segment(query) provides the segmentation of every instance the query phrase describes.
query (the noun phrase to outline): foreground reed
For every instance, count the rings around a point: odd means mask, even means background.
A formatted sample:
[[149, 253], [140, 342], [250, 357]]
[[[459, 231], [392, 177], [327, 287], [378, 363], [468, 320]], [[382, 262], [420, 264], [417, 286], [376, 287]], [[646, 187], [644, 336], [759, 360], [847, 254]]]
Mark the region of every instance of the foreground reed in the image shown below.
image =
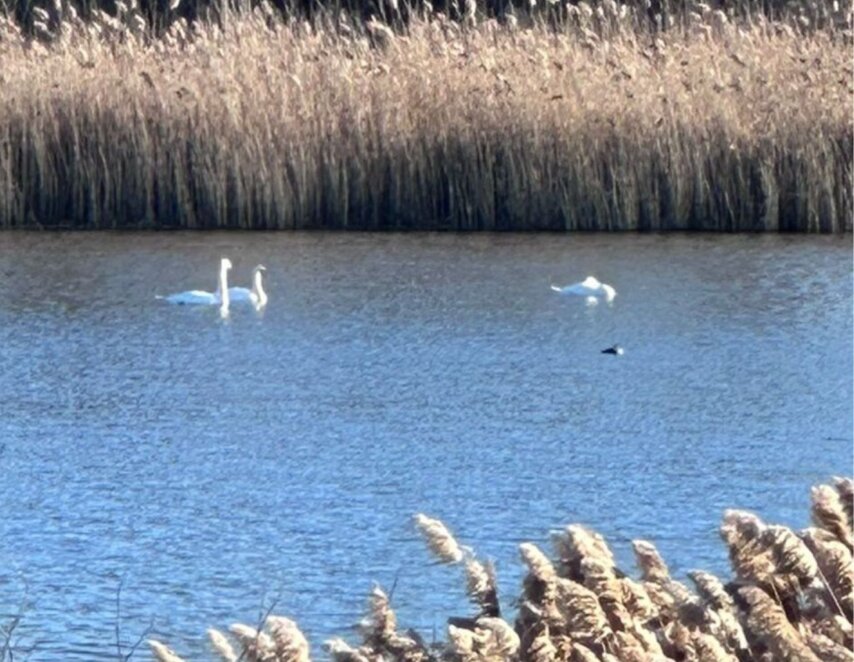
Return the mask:
[[[387, 595], [378, 587], [371, 593], [367, 617], [362, 621], [362, 645], [354, 646], [337, 637], [324, 644], [329, 658], [337, 662], [377, 662], [381, 660], [477, 662], [512, 660], [522, 662], [635, 662], [676, 660], [690, 662], [800, 661], [815, 662], [852, 661], [854, 606], [854, 517], [854, 481], [839, 477], [833, 486], [823, 485], [812, 489], [813, 526], [797, 533], [783, 526], [765, 524], [754, 513], [732, 510], [726, 512], [719, 532], [728, 548], [734, 575], [729, 584], [702, 570], [688, 573], [694, 590], [673, 577], [652, 543], [641, 539], [632, 543], [641, 577], [635, 580], [618, 569], [606, 541], [594, 532], [574, 524], [553, 537], [554, 560], [531, 543], [520, 544], [520, 555], [528, 570], [513, 625], [502, 617], [493, 567], [459, 544], [442, 522], [419, 514], [415, 523], [439, 562], [463, 567], [467, 593], [477, 612], [470, 617], [449, 618], [445, 643], [428, 645], [413, 631], [401, 631]], [[208, 632], [216, 658], [226, 661], [308, 662], [310, 645], [292, 620], [271, 615], [261, 631], [239, 623], [231, 627], [232, 639], [215, 629]], [[157, 661], [181, 662], [182, 658], [158, 641], [149, 642]]]
[[610, 0], [597, 7], [558, 5], [555, 21], [479, 20], [476, 2], [470, 0], [468, 18], [458, 24], [439, 13], [422, 13], [397, 32], [376, 20], [363, 23], [338, 15], [315, 21], [284, 20], [266, 4], [217, 24], [176, 22], [162, 38], [153, 38], [133, 4], [118, 3], [120, 16], [85, 22], [57, 7], [36, 23], [37, 40], [26, 37], [10, 19], [0, 19], [0, 227], [340, 229], [842, 231], [852, 226], [852, 152], [850, 32], [840, 9], [841, 27], [815, 30], [801, 23], [735, 22], [699, 2], [680, 24], [661, 34], [644, 29], [647, 19]]

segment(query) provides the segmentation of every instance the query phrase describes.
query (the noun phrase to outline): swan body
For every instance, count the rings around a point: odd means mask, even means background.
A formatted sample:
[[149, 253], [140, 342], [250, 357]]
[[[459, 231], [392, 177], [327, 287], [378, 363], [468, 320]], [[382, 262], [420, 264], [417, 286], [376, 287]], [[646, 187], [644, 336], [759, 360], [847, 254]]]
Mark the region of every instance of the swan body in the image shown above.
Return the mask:
[[248, 302], [253, 304], [256, 308], [260, 308], [266, 305], [268, 298], [263, 286], [263, 274], [267, 269], [262, 265], [257, 265], [253, 271], [253, 283], [251, 289], [239, 287], [231, 287], [228, 291], [231, 302]]
[[169, 303], [181, 305], [219, 305], [222, 311], [226, 312], [229, 307], [230, 299], [227, 281], [227, 277], [228, 271], [232, 268], [232, 264], [228, 258], [222, 258], [220, 265], [220, 269], [218, 282], [218, 286], [215, 292], [210, 292], [199, 290], [192, 290], [169, 295], [156, 297], [163, 299]]
[[617, 294], [615, 290], [612, 286], [602, 283], [592, 276], [588, 276], [584, 281], [562, 287], [552, 284], [551, 289], [561, 294], [583, 296], [590, 302], [591, 298], [595, 301], [602, 297], [609, 302], [613, 300]]
[[220, 303], [218, 294], [200, 290], [192, 290], [169, 295], [161, 298], [172, 304], [185, 305], [216, 305]]

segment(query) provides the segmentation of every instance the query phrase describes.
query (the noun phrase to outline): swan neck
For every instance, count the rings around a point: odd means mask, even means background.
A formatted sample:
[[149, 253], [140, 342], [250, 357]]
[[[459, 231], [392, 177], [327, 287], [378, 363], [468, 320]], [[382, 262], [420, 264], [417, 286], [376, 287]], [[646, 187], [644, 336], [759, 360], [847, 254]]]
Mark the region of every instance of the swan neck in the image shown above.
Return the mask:
[[228, 270], [227, 267], [223, 265], [220, 271], [218, 286], [218, 293], [220, 296], [222, 310], [227, 310], [229, 306], [230, 300], [228, 289], [227, 274]]
[[261, 304], [265, 303], [267, 299], [267, 296], [263, 287], [263, 277], [261, 271], [257, 271], [254, 275], [253, 286], [253, 290], [257, 301]]

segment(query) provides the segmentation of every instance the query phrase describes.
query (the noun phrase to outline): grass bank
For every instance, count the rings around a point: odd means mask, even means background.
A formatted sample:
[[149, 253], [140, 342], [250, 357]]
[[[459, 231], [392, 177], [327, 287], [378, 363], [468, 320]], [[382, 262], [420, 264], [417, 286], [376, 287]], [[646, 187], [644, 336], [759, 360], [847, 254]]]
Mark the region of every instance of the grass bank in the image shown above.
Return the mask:
[[562, 230], [842, 231], [852, 227], [852, 98], [851, 31], [842, 23], [817, 30], [806, 21], [770, 22], [762, 17], [736, 22], [700, 4], [665, 32], [649, 30], [647, 14], [607, 1], [598, 6], [563, 7], [549, 20], [480, 20], [472, 0], [473, 18], [454, 23], [438, 12], [422, 12], [397, 33], [375, 21], [364, 23], [343, 17], [286, 21], [267, 4], [216, 24], [175, 21], [164, 36], [154, 39], [134, 6], [120, 3], [117, 18], [102, 13], [87, 23], [58, 6], [35, 23], [36, 39], [28, 38], [10, 18], [0, 24], [0, 227], [158, 228]]
[[[362, 643], [353, 645], [339, 638], [328, 641], [324, 647], [334, 662], [425, 661], [472, 662], [651, 662], [748, 662], [752, 661], [851, 662], [854, 573], [851, 550], [854, 543], [854, 483], [849, 479], [835, 479], [835, 488], [825, 484], [812, 490], [812, 513], [815, 526], [796, 533], [783, 526], [767, 525], [754, 514], [732, 510], [725, 513], [719, 532], [728, 549], [735, 577], [727, 583], [704, 571], [688, 572], [693, 588], [672, 577], [652, 542], [637, 539], [632, 544], [640, 574], [635, 580], [619, 570], [605, 540], [595, 532], [574, 525], [553, 536], [554, 556], [550, 557], [530, 543], [520, 544], [520, 555], [527, 568], [514, 623], [501, 616], [507, 601], [499, 599], [493, 567], [459, 544], [443, 523], [419, 514], [415, 520], [433, 554], [441, 563], [461, 567], [474, 614], [448, 619], [447, 642], [428, 646], [415, 632], [401, 630], [387, 595], [377, 587], [370, 596], [368, 612], [361, 624]], [[230, 628], [231, 638], [216, 630], [208, 630], [215, 659], [278, 662], [308, 662], [310, 646], [294, 621], [271, 615], [257, 628], [237, 623]], [[157, 661], [182, 662], [182, 658], [159, 641], [149, 641]]]

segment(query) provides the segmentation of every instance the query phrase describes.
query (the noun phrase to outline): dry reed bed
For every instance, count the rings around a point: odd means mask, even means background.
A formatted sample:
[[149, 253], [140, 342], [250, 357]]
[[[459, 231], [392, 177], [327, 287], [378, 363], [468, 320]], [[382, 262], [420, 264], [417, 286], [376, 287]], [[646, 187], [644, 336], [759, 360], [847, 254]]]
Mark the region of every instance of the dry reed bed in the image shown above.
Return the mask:
[[[673, 577], [652, 543], [639, 539], [632, 543], [641, 577], [635, 580], [619, 570], [604, 538], [576, 524], [553, 536], [554, 560], [530, 543], [520, 544], [520, 555], [527, 569], [514, 625], [502, 619], [493, 567], [457, 542], [442, 522], [419, 514], [414, 520], [434, 556], [443, 564], [463, 566], [467, 593], [477, 613], [468, 618], [449, 618], [446, 643], [428, 646], [415, 632], [400, 630], [386, 594], [378, 587], [370, 595], [368, 612], [361, 625], [363, 643], [355, 648], [337, 637], [323, 646], [334, 662], [427, 661], [478, 662], [512, 660], [522, 662], [647, 662], [651, 661], [722, 662], [756, 661], [847, 662], [854, 660], [852, 622], [854, 615], [854, 519], [854, 481], [837, 477], [834, 486], [821, 485], [812, 489], [812, 515], [815, 526], [796, 533], [784, 526], [768, 525], [749, 512], [731, 510], [726, 512], [719, 532], [728, 548], [735, 577], [726, 585], [714, 575], [699, 571], [688, 573], [694, 590]], [[238, 623], [230, 628], [232, 638], [216, 630], [207, 631], [216, 657], [227, 662], [309, 662], [310, 646], [293, 620], [270, 615], [261, 631]], [[149, 642], [157, 661], [179, 662], [183, 659], [160, 642]]]
[[841, 231], [852, 227], [852, 76], [849, 29], [801, 31], [802, 25], [756, 21], [738, 25], [699, 4], [684, 25], [654, 36], [626, 8], [608, 0], [594, 10], [583, 3], [558, 26], [472, 19], [456, 24], [440, 14], [423, 14], [398, 35], [376, 21], [363, 24], [344, 18], [283, 22], [267, 7], [229, 18], [222, 27], [177, 21], [163, 39], [152, 39], [135, 8], [120, 4], [120, 16], [85, 23], [57, 7], [35, 25], [42, 39], [30, 40], [9, 20], [0, 18], [0, 227], [356, 228], [360, 229], [751, 230]]

